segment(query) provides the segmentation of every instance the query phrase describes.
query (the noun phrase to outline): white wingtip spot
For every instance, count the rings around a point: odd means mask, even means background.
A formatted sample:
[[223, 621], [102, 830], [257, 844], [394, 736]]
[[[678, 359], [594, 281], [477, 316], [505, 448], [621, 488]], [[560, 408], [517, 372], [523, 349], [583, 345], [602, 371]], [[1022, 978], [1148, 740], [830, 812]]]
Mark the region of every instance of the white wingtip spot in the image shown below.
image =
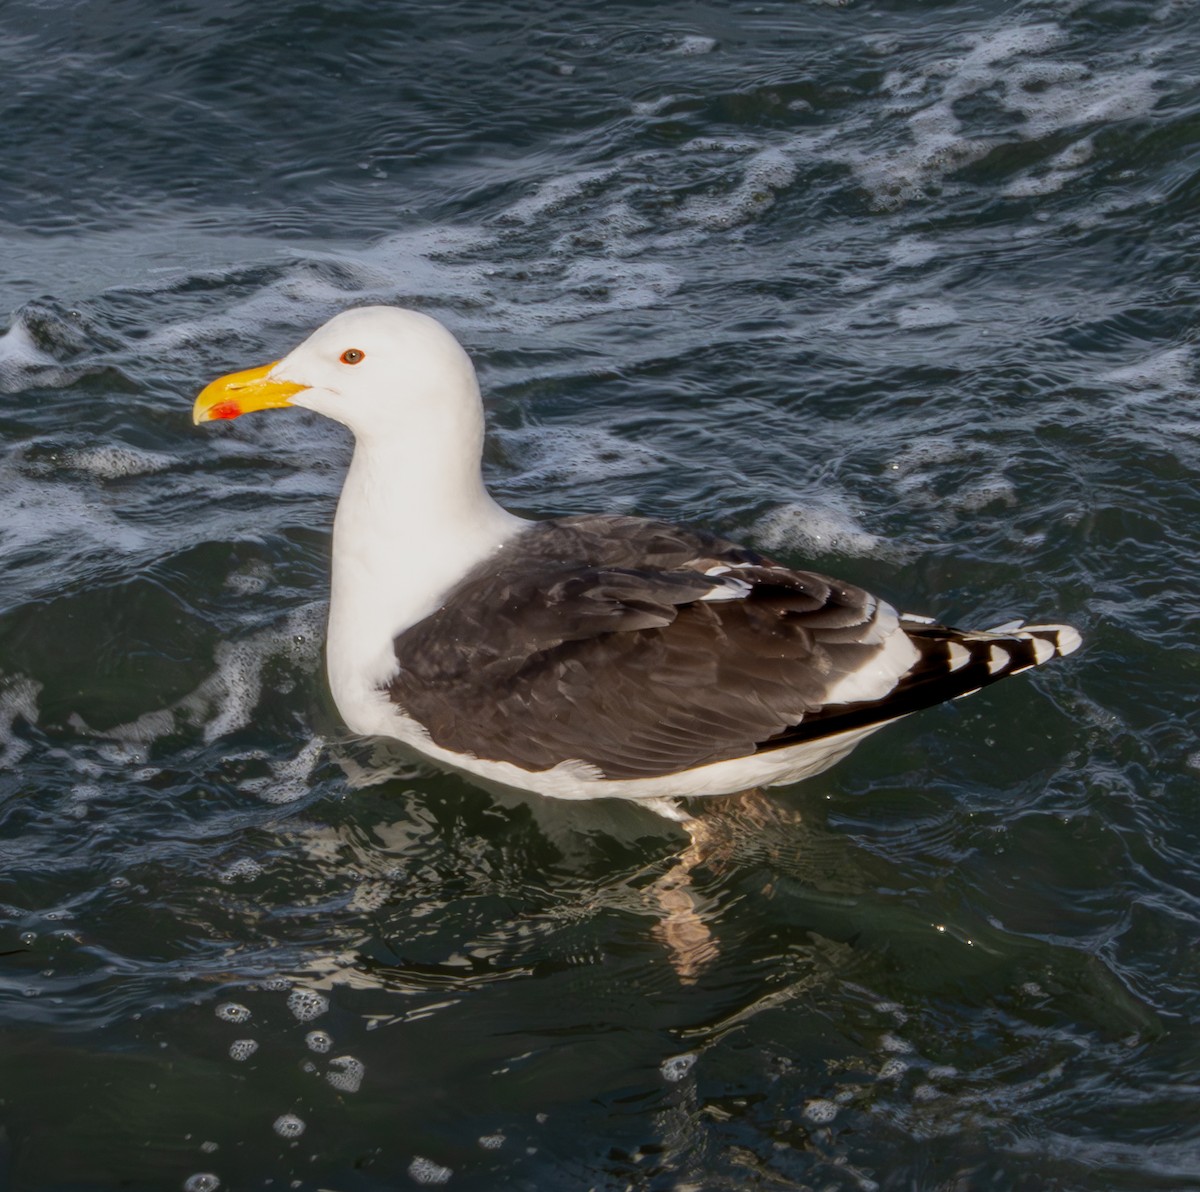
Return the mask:
[[[1078, 631], [1071, 626], [1059, 624], [1045, 624], [1024, 626], [1025, 631], [1053, 637], [1053, 645], [1058, 656], [1065, 656], [1077, 650], [1082, 644], [1082, 638]], [[1043, 661], [1040, 653], [1037, 661]]]
[[957, 642], [947, 642], [950, 672], [956, 671], [968, 663], [971, 658], [971, 652]]
[[1029, 639], [1032, 645], [1036, 664], [1040, 665], [1057, 655], [1057, 650], [1054, 644], [1041, 637], [1031, 635]]
[[994, 674], [1006, 667], [1011, 661], [1010, 653], [994, 645], [989, 648], [988, 666], [989, 674]]
[[1069, 626], [1062, 626], [1058, 628], [1057, 643], [1057, 649], [1059, 654], [1064, 656], [1073, 652], [1082, 645], [1082, 638], [1078, 631]]

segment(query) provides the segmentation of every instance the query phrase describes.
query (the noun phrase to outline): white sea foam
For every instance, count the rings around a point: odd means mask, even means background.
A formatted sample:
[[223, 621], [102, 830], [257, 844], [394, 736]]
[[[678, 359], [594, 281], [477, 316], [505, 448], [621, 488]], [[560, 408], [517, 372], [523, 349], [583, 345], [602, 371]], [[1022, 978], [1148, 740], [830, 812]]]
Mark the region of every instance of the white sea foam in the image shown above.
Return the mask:
[[16, 393], [28, 388], [32, 372], [54, 367], [56, 363], [53, 358], [37, 347], [27, 326], [17, 318], [6, 332], [0, 335], [0, 393]]
[[684, 205], [681, 216], [686, 222], [695, 223], [708, 230], [723, 230], [751, 221], [774, 205], [777, 194], [787, 188], [794, 180], [798, 166], [792, 155], [781, 148], [772, 146], [762, 149], [749, 158], [744, 167], [741, 181], [729, 192], [718, 195], [692, 196]]
[[220, 873], [219, 879], [222, 883], [229, 884], [242, 880], [252, 880], [262, 874], [263, 868], [260, 863], [250, 858], [241, 858], [230, 865]]
[[0, 769], [9, 768], [17, 764], [30, 748], [29, 743], [14, 734], [15, 723], [20, 720], [31, 726], [36, 725], [39, 715], [37, 700], [43, 685], [22, 675], [5, 675], [0, 672]]
[[330, 1059], [326, 1080], [333, 1087], [341, 1092], [354, 1093], [359, 1092], [365, 1073], [365, 1065], [354, 1056], [344, 1055]]
[[839, 1108], [835, 1101], [823, 1098], [814, 1098], [805, 1103], [802, 1112], [807, 1119], [815, 1124], [823, 1125], [831, 1122], [836, 1118]]
[[696, 56], [710, 53], [718, 46], [716, 39], [706, 36], [695, 34], [681, 36], [672, 46], [671, 52], [684, 56]]
[[327, 1032], [320, 1030], [315, 1030], [308, 1033], [305, 1038], [306, 1044], [310, 1050], [320, 1054], [326, 1053], [331, 1049], [333, 1041], [331, 1037]]
[[866, 530], [850, 512], [825, 500], [811, 503], [789, 503], [781, 505], [760, 517], [752, 528], [751, 536], [757, 544], [769, 551], [821, 554], [833, 553], [857, 557], [893, 558], [899, 554], [898, 548], [885, 539]]
[[1157, 351], [1133, 363], [1108, 370], [1099, 375], [1102, 381], [1136, 390], [1150, 390], [1166, 393], [1175, 393], [1193, 385], [1194, 362], [1192, 348], [1184, 346]]
[[240, 1039], [235, 1041], [230, 1045], [229, 1052], [230, 1058], [238, 1062], [245, 1062], [255, 1054], [258, 1049], [259, 1045], [254, 1039]]
[[563, 207], [583, 194], [598, 188], [617, 172], [614, 168], [569, 173], [551, 177], [541, 182], [533, 193], [512, 203], [502, 215], [501, 220], [524, 224], [532, 224], [554, 211]]
[[410, 1177], [414, 1182], [424, 1185], [439, 1185], [447, 1183], [453, 1174], [451, 1168], [440, 1165], [429, 1159], [421, 1156], [415, 1156], [407, 1169]]
[[663, 461], [652, 449], [597, 426], [527, 426], [511, 430], [498, 431], [496, 436], [519, 471], [505, 478], [507, 487], [528, 487], [540, 489], [561, 482], [580, 483], [637, 475], [661, 469]]
[[923, 265], [937, 258], [941, 251], [937, 243], [925, 236], [910, 235], [901, 237], [887, 246], [888, 261], [895, 267], [913, 267]]
[[221, 1186], [221, 1179], [214, 1173], [199, 1172], [191, 1175], [182, 1184], [183, 1192], [216, 1192]]
[[118, 444], [107, 444], [84, 448], [69, 448], [62, 453], [62, 463], [66, 466], [88, 472], [102, 479], [116, 479], [165, 471], [175, 464], [175, 459], [169, 455]]
[[[1072, 129], [1117, 122], [1147, 114], [1157, 101], [1158, 72], [1143, 67], [1093, 66], [1045, 56], [1067, 43], [1069, 34], [1057, 24], [1048, 22], [993, 29], [972, 37], [963, 51], [911, 71], [891, 70], [883, 80], [892, 111], [906, 121], [907, 142], [892, 140], [884, 150], [868, 151], [856, 147], [858, 138], [845, 137], [851, 147], [831, 146], [828, 154], [853, 168], [880, 207], [893, 207], [925, 196], [929, 187], [944, 185], [947, 175], [992, 151], [996, 137], [967, 134], [955, 108], [967, 100], [992, 104], [994, 119], [1021, 118], [1007, 135], [1025, 141], [1039, 140]], [[1044, 193], [1064, 186], [1093, 151], [1086, 137], [1009, 185], [1013, 195]]]
[[[290, 612], [281, 623], [241, 640], [221, 642], [216, 651], [217, 669], [195, 690], [174, 705], [187, 719], [204, 724], [204, 740], [211, 742], [248, 724], [262, 694], [265, 665], [272, 659], [284, 658], [301, 671], [309, 671], [318, 666], [326, 606], [323, 602], [302, 606]], [[278, 797], [269, 801], [290, 801], [284, 795], [294, 790], [294, 784], [306, 777], [311, 768], [302, 772], [293, 768], [279, 774]], [[305, 753], [305, 760], [311, 762], [316, 755], [314, 749]]]
[[309, 779], [325, 748], [325, 739], [318, 736], [311, 739], [295, 756], [269, 763], [272, 773], [269, 778], [246, 779], [238, 783], [239, 789], [254, 794], [265, 802], [275, 804], [290, 803], [304, 796], [309, 791]]
[[153, 534], [130, 524], [116, 511], [97, 501], [94, 494], [54, 473], [47, 475], [39, 467], [22, 467], [15, 452], [0, 460], [0, 493], [3, 497], [6, 514], [0, 526], [0, 552], [10, 559], [19, 552], [51, 550], [55, 557], [65, 561], [82, 554], [108, 557], [145, 551], [154, 545]]
[[[893, 459], [884, 472], [900, 499], [912, 508], [936, 510], [948, 521], [975, 514], [991, 505], [1014, 506], [1017, 500], [1015, 485], [1003, 472], [1004, 453], [998, 448], [975, 441], [959, 441], [946, 436], [930, 435], [906, 445]], [[949, 492], [942, 492], [941, 478], [946, 469], [969, 463], [971, 479], [962, 481]]]
[[666, 1059], [660, 1066], [660, 1070], [665, 1080], [672, 1083], [676, 1083], [684, 1079], [694, 1066], [698, 1057], [696, 1053], [683, 1053]]
[[313, 990], [298, 988], [290, 993], [287, 1000], [288, 1008], [299, 1021], [310, 1021], [328, 1011], [329, 1007], [329, 999]]
[[1060, 190], [1082, 173], [1082, 169], [1094, 155], [1094, 145], [1091, 138], [1084, 138], [1051, 157], [1041, 166], [1020, 176], [1004, 187], [1003, 193], [1010, 197], [1032, 197], [1053, 193]]
[[299, 1137], [306, 1131], [306, 1123], [296, 1115], [291, 1113], [285, 1113], [277, 1118], [273, 1124], [274, 1131], [281, 1137], [288, 1139], [294, 1139]]

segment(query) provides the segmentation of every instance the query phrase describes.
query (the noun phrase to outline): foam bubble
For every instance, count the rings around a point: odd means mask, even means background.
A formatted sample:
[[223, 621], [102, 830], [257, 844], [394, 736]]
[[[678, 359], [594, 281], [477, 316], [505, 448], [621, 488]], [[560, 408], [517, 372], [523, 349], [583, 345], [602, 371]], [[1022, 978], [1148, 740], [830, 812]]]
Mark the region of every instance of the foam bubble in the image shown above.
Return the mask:
[[520, 470], [506, 482], [506, 487], [542, 488], [554, 482], [565, 481], [581, 483], [629, 475], [639, 475], [661, 468], [662, 460], [653, 450], [599, 427], [530, 426], [501, 432], [497, 436]]
[[220, 1188], [221, 1182], [218, 1176], [212, 1173], [195, 1173], [187, 1178], [182, 1185], [184, 1192], [215, 1192]]
[[[8, 458], [0, 459], [0, 485], [6, 493], [6, 517], [0, 525], [0, 549], [9, 558], [26, 551], [35, 552], [50, 549], [65, 565], [75, 558], [138, 553], [155, 546], [152, 534], [141, 526], [132, 525], [115, 511], [96, 499], [84, 486], [65, 484], [59, 475], [38, 476], [35, 469], [22, 466], [13, 452]], [[61, 577], [61, 567], [54, 575]]]
[[683, 56], [695, 56], [710, 53], [718, 46], [716, 39], [701, 35], [691, 34], [680, 37], [671, 48], [671, 52]]
[[[174, 705], [191, 719], [204, 721], [204, 739], [208, 744], [249, 724], [262, 693], [264, 668], [270, 659], [284, 657], [304, 671], [317, 666], [327, 606], [324, 602], [315, 602], [289, 612], [281, 624], [239, 641], [221, 642], [216, 651], [217, 670], [195, 690]], [[288, 773], [285, 781], [295, 781], [295, 774]], [[268, 800], [284, 802], [286, 798]]]
[[1004, 187], [1003, 193], [1010, 197], [1033, 197], [1053, 193], [1061, 189], [1080, 174], [1082, 168], [1094, 155], [1094, 144], [1090, 138], [1086, 138], [1057, 153], [1035, 171], [1018, 178]]
[[251, 1011], [243, 1005], [228, 1001], [217, 1006], [215, 1012], [217, 1017], [232, 1023], [242, 1023], [248, 1021], [251, 1017]]
[[175, 462], [169, 455], [139, 449], [126, 445], [108, 444], [94, 447], [68, 449], [62, 453], [62, 463], [66, 466], [88, 472], [102, 479], [115, 479], [160, 472], [172, 467]]
[[407, 1169], [410, 1177], [417, 1183], [424, 1185], [439, 1185], [447, 1183], [453, 1174], [452, 1169], [437, 1164], [433, 1161], [421, 1156], [415, 1156]]
[[1190, 384], [1192, 372], [1192, 350], [1187, 347], [1175, 347], [1156, 352], [1132, 364], [1105, 371], [1101, 376], [1101, 380], [1135, 389], [1144, 390], [1149, 389], [1172, 392]]
[[261, 864], [249, 858], [242, 858], [227, 867], [219, 876], [220, 882], [228, 884], [240, 880], [251, 880], [262, 874], [263, 868]]
[[37, 699], [42, 690], [42, 684], [23, 676], [0, 674], [0, 769], [12, 767], [30, 750], [30, 743], [15, 736], [13, 730], [17, 720], [23, 720], [29, 725], [36, 725], [38, 718]]
[[494, 1134], [481, 1136], [478, 1139], [479, 1146], [486, 1150], [496, 1150], [502, 1147], [507, 1137], [499, 1132]]
[[272, 771], [272, 777], [247, 779], [238, 784], [239, 789], [254, 794], [265, 802], [273, 804], [283, 804], [293, 802], [308, 793], [309, 785], [308, 780], [325, 747], [325, 739], [318, 736], [307, 743], [295, 757], [269, 763]]
[[29, 386], [29, 374], [54, 367], [56, 363], [52, 357], [37, 347], [29, 328], [19, 317], [6, 332], [0, 336], [0, 393], [19, 393]]
[[975, 513], [995, 503], [1010, 507], [1017, 505], [1015, 488], [1011, 481], [1002, 476], [985, 477], [977, 483], [961, 487], [948, 502], [949, 506], [959, 512], [966, 513]]
[[815, 1124], [827, 1124], [836, 1118], [839, 1107], [834, 1101], [822, 1098], [808, 1100], [803, 1107], [803, 1115]]
[[692, 196], [682, 208], [682, 218], [710, 230], [723, 230], [748, 222], [762, 214], [774, 205], [776, 193], [790, 185], [797, 171], [797, 165], [790, 155], [773, 146], [755, 153], [747, 162], [740, 184], [727, 194], [720, 196]]
[[320, 1030], [315, 1030], [308, 1033], [305, 1038], [306, 1045], [314, 1052], [324, 1054], [331, 1049], [333, 1042], [332, 1038], [327, 1032]]
[[239, 595], [247, 595], [256, 594], [266, 590], [272, 578], [272, 572], [270, 567], [265, 561], [255, 560], [240, 570], [231, 572], [224, 582], [229, 589]]
[[616, 169], [604, 169], [575, 172], [548, 179], [539, 184], [535, 193], [514, 202], [499, 218], [503, 221], [528, 225], [534, 223], [550, 212], [562, 207], [586, 192], [596, 188], [615, 175]]
[[329, 1008], [329, 1002], [327, 998], [312, 990], [297, 988], [290, 993], [287, 1000], [287, 1007], [299, 1021], [309, 1021], [325, 1013]]
[[[893, 112], [906, 118], [908, 138], [893, 138], [884, 150], [867, 154], [853, 147], [858, 138], [844, 137], [829, 144], [828, 155], [851, 166], [873, 197], [876, 207], [889, 208], [926, 196], [932, 186], [944, 186], [946, 175], [992, 152], [996, 138], [967, 136], [957, 113], [965, 100], [992, 105], [1011, 126], [1013, 115], [1022, 118], [1008, 133], [1011, 140], [1034, 141], [1061, 134], [1064, 130], [1095, 124], [1109, 124], [1147, 114], [1157, 101], [1158, 73], [1146, 69], [1096, 71], [1080, 63], [1050, 59], [1044, 55], [1067, 39], [1067, 32], [1052, 22], [994, 30], [972, 39], [962, 54], [929, 61], [916, 72], [890, 71], [882, 82]], [[1060, 151], [1050, 162], [1009, 186], [1011, 195], [1045, 193], [1061, 187], [1093, 152], [1087, 139]]]
[[847, 511], [830, 504], [814, 504], [786, 503], [763, 515], [754, 525], [751, 532], [754, 540], [768, 551], [790, 551], [821, 554], [834, 553], [856, 557], [888, 558], [899, 555], [898, 549], [879, 536], [869, 532]]
[[913, 1045], [908, 1041], [889, 1033], [884, 1033], [880, 1039], [880, 1046], [883, 1051], [898, 1054], [908, 1054], [914, 1050]]
[[923, 265], [936, 258], [939, 254], [938, 246], [924, 236], [909, 235], [900, 237], [887, 248], [888, 262], [897, 267], [914, 267]]
[[334, 1088], [347, 1093], [356, 1093], [361, 1086], [365, 1071], [365, 1065], [354, 1056], [344, 1055], [330, 1060], [330, 1069], [326, 1075], [327, 1082]]
[[306, 1123], [295, 1114], [285, 1113], [277, 1118], [273, 1124], [274, 1131], [280, 1136], [286, 1139], [294, 1139], [299, 1137], [305, 1132]]
[[258, 1050], [259, 1044], [254, 1039], [242, 1039], [234, 1041], [230, 1046], [229, 1054], [232, 1059], [238, 1062], [243, 1062], [249, 1059]]
[[1159, 74], [1151, 70], [1107, 71], [1093, 76], [1089, 69], [1077, 63], [1028, 62], [1015, 64], [1006, 71], [1003, 102], [1006, 107], [1022, 114], [1026, 121], [1021, 131], [1026, 139], [1041, 138], [1068, 128], [1093, 124], [1109, 124], [1142, 116], [1150, 112], [1157, 101]]
[[698, 1057], [696, 1053], [685, 1053], [666, 1059], [659, 1068], [665, 1080], [673, 1083], [681, 1081], [691, 1070]]

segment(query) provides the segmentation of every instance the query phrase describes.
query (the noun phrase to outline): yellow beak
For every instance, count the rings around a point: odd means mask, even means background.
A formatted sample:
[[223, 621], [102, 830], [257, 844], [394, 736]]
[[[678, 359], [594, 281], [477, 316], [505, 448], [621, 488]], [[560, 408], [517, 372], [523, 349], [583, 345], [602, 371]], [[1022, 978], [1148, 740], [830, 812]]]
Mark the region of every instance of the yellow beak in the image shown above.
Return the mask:
[[303, 385], [287, 381], [269, 380], [268, 375], [277, 362], [224, 376], [206, 386], [196, 399], [193, 408], [193, 422], [197, 425], [205, 421], [231, 419], [248, 412], [291, 405], [290, 398], [307, 387]]

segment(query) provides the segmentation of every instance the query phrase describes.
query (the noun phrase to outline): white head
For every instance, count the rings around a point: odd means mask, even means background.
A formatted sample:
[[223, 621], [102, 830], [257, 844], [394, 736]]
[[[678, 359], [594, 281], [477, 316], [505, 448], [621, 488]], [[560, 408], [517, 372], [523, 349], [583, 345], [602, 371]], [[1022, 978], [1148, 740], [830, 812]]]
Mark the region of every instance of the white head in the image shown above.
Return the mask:
[[334, 317], [278, 362], [221, 378], [205, 388], [194, 405], [194, 421], [233, 418], [249, 411], [291, 405], [307, 408], [347, 425], [360, 440], [426, 440], [447, 433], [464, 446], [473, 447], [482, 434], [482, 415], [475, 372], [469, 357], [448, 330], [428, 315], [393, 307], [375, 306], [351, 309]]

